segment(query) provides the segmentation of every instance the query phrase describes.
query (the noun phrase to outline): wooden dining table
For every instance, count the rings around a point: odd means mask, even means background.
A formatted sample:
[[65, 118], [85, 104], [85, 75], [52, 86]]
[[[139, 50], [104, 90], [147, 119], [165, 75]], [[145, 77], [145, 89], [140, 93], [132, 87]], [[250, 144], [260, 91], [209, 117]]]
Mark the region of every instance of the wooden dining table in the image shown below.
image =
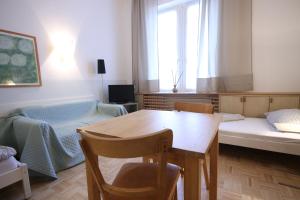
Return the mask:
[[[107, 137], [113, 137], [124, 138], [142, 136], [168, 128], [173, 131], [173, 146], [170, 154], [171, 160], [184, 169], [184, 200], [197, 200], [201, 198], [201, 179], [202, 171], [201, 162], [208, 154], [210, 155], [209, 182], [209, 200], [217, 200], [218, 160], [219, 149], [218, 138], [218, 129], [220, 121], [219, 115], [215, 114], [207, 114], [187, 112], [148, 110], [141, 110], [136, 112], [96, 123], [83, 127], [77, 129], [78, 132], [83, 131], [90, 133]], [[88, 194], [89, 200], [96, 200], [100, 199], [100, 193], [96, 185], [88, 168], [86, 168], [87, 172]]]

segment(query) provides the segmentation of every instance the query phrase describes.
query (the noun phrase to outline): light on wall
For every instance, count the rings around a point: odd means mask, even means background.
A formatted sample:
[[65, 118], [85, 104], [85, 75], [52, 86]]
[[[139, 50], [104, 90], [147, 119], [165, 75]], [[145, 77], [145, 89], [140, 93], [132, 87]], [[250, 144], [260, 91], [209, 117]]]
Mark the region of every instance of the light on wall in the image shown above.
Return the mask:
[[66, 32], [55, 32], [57, 33], [53, 33], [51, 37], [51, 41], [53, 46], [52, 58], [56, 65], [63, 66], [70, 66], [74, 65], [74, 57], [75, 45], [75, 41], [71, 34], [69, 34]]

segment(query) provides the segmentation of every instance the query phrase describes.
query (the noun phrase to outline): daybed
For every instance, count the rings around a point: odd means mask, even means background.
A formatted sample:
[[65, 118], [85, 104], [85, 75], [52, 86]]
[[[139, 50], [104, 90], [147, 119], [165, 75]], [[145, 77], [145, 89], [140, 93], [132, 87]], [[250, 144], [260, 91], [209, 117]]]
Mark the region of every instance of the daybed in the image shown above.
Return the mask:
[[265, 118], [246, 118], [242, 120], [227, 122], [222, 122], [219, 128], [219, 139], [220, 143], [252, 148], [265, 150], [284, 153], [298, 155], [300, 156], [300, 134], [298, 133], [281, 132], [276, 130]]
[[31, 175], [45, 175], [57, 179], [56, 172], [73, 166], [83, 161], [84, 157], [78, 142], [79, 136], [76, 132], [76, 128], [99, 121], [122, 115], [127, 113], [126, 109], [122, 106], [99, 103], [98, 101], [84, 101], [82, 102], [78, 102], [55, 105], [30, 107], [19, 109], [12, 114], [10, 118], [11, 128], [6, 133], [14, 136], [13, 140], [14, 144], [9, 145], [14, 147], [17, 149], [21, 162], [27, 164], [30, 171]]
[[236, 94], [221, 94], [220, 96], [219, 111], [223, 113], [229, 113], [240, 114], [246, 117], [244, 120], [240, 120], [227, 122], [223, 122], [220, 124], [219, 131], [220, 143], [271, 151], [296, 155], [300, 156], [300, 133], [284, 132], [278, 131], [274, 126], [269, 123], [265, 117], [265, 113], [283, 109], [300, 109], [300, 94], [266, 94], [238, 93]]
[[[0, 147], [0, 189], [22, 180], [25, 200], [31, 196], [31, 191], [28, 174], [27, 165], [23, 163], [18, 162], [14, 157], [16, 153], [14, 149], [9, 147], [1, 146]], [[12, 154], [8, 151], [13, 151], [13, 153]]]

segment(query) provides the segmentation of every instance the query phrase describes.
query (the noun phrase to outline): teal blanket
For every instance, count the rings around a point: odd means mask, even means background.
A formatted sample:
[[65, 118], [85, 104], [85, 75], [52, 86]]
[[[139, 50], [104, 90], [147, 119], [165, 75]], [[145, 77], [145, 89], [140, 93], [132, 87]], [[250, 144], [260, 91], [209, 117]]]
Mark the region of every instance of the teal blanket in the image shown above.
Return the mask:
[[19, 109], [0, 121], [0, 144], [3, 145], [11, 146], [17, 149], [20, 161], [26, 163], [31, 171], [40, 174], [48, 176], [53, 178], [57, 178], [56, 172], [73, 166], [83, 161], [84, 157], [78, 142], [80, 136], [76, 132], [76, 128], [103, 120], [122, 115], [127, 114], [126, 110], [123, 106], [106, 104], [100, 103], [96, 101], [86, 101], [80, 102], [47, 106], [36, 106]]

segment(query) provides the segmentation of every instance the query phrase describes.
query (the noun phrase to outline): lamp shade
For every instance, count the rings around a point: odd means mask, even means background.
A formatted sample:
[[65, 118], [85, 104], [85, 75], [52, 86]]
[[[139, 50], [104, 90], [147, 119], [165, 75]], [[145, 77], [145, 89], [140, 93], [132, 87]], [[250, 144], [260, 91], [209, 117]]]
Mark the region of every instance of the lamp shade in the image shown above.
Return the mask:
[[104, 59], [98, 59], [98, 74], [105, 74], [106, 72]]

